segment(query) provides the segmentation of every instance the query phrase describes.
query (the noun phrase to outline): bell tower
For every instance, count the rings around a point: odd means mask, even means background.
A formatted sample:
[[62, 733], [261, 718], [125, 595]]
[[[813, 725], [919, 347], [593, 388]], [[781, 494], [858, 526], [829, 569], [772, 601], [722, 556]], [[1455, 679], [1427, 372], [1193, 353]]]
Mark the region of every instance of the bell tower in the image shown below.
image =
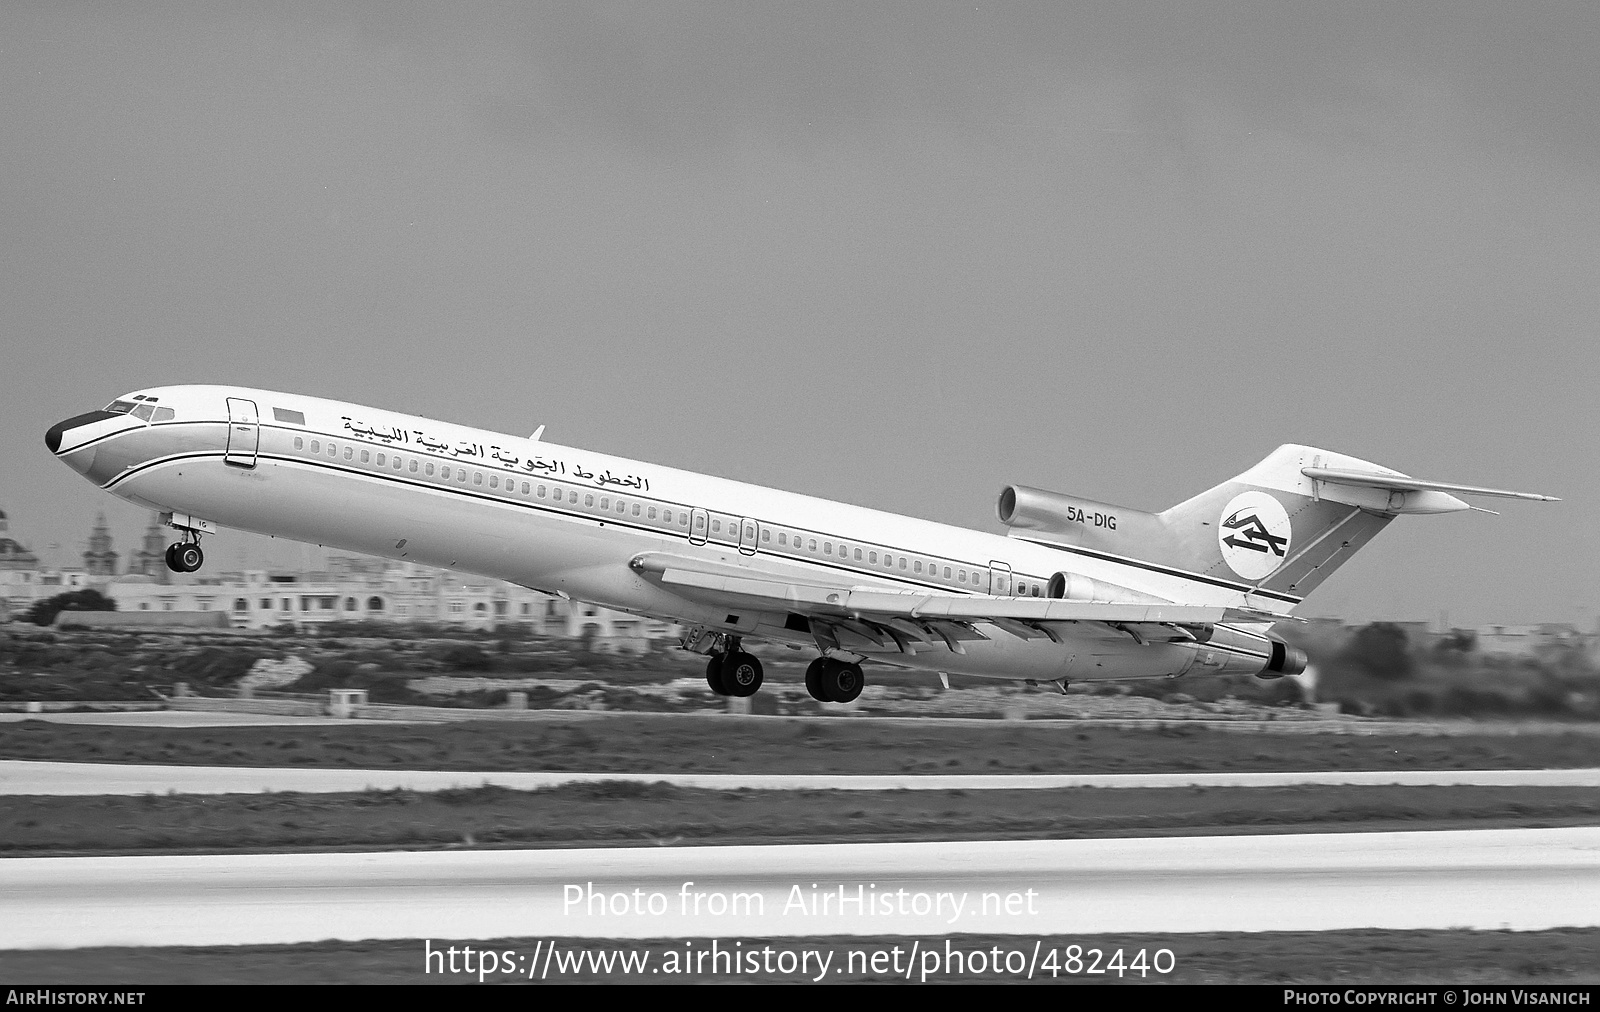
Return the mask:
[[112, 539], [103, 512], [97, 516], [96, 522], [89, 539], [89, 547], [83, 554], [85, 568], [91, 577], [108, 577], [116, 575], [117, 564], [120, 557], [112, 548]]
[[152, 577], [162, 584], [170, 583], [171, 572], [165, 562], [165, 554], [168, 544], [166, 536], [156, 515], [152, 514], [149, 525], [144, 533], [140, 549], [135, 553], [129, 569], [129, 573], [137, 573]]

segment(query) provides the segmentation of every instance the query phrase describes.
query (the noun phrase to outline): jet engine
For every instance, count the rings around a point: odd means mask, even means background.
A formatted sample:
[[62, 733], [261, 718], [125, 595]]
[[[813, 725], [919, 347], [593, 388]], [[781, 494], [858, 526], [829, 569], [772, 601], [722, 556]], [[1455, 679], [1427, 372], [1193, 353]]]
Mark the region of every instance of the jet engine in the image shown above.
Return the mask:
[[1047, 581], [1046, 596], [1050, 598], [1097, 603], [1142, 603], [1165, 604], [1171, 601], [1150, 594], [1069, 572], [1057, 572]]
[[1256, 674], [1258, 678], [1269, 680], [1302, 673], [1308, 664], [1308, 657], [1303, 651], [1276, 639], [1271, 639], [1271, 656], [1265, 668]]

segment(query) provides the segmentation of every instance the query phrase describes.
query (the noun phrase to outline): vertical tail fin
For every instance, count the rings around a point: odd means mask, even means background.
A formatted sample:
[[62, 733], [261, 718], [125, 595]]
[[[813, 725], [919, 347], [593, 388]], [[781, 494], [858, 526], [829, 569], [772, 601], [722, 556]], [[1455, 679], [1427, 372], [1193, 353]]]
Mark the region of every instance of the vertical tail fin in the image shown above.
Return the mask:
[[1473, 508], [1450, 493], [1550, 500], [1548, 496], [1419, 480], [1360, 459], [1307, 446], [1285, 444], [1244, 473], [1156, 515], [1015, 485], [1002, 491], [999, 513], [1014, 535], [1080, 547], [1201, 574], [1251, 590], [1264, 590], [1292, 599], [1303, 598], [1400, 514], [1454, 512]]
[[1182, 553], [1182, 568], [1261, 589], [1303, 598], [1392, 521], [1397, 513], [1372, 509], [1326, 490], [1301, 473], [1303, 468], [1331, 466], [1365, 472], [1395, 474], [1363, 460], [1305, 446], [1283, 445], [1248, 471], [1159, 514], [1162, 524]]

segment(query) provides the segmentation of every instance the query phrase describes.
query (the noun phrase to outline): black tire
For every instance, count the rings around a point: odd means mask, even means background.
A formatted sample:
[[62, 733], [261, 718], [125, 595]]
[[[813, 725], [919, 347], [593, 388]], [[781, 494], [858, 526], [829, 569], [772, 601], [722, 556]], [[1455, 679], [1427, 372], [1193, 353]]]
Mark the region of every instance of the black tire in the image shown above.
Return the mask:
[[722, 676], [723, 654], [713, 654], [709, 656], [706, 672], [706, 681], [714, 693], [721, 696], [729, 695]]
[[859, 664], [830, 661], [824, 669], [821, 681], [823, 689], [830, 701], [840, 703], [853, 702], [860, 694], [864, 684], [864, 677]]
[[749, 697], [759, 690], [763, 681], [763, 671], [761, 663], [755, 656], [741, 651], [729, 654], [721, 665], [721, 677], [728, 694], [737, 697]]
[[165, 564], [172, 572], [183, 572], [176, 557], [177, 544], [170, 544], [165, 551]]
[[823, 691], [822, 674], [829, 662], [825, 658], [819, 657], [810, 663], [805, 673], [805, 685], [808, 692], [815, 700], [822, 702], [830, 701]]
[[175, 546], [174, 558], [179, 564], [179, 572], [192, 573], [197, 571], [202, 567], [204, 559], [203, 553], [197, 544], [188, 543]]

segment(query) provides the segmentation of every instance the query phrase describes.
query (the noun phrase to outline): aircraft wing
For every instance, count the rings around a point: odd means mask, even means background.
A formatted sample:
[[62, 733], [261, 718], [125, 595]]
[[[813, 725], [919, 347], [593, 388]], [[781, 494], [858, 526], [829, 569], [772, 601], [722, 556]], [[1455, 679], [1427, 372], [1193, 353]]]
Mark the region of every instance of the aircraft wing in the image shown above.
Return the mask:
[[827, 584], [813, 578], [761, 572], [651, 552], [633, 559], [632, 568], [684, 597], [706, 603], [787, 612], [808, 618], [812, 633], [826, 645], [838, 646], [837, 634], [841, 629], [884, 647], [905, 649], [914, 644], [945, 647], [962, 654], [961, 641], [992, 638], [976, 626], [981, 623], [1025, 639], [1044, 638], [1059, 642], [1065, 624], [1093, 622], [1139, 641], [1206, 641], [1217, 622], [1278, 622], [1282, 617], [1245, 609], [1174, 604], [1098, 603], [1052, 599], [898, 591]]

